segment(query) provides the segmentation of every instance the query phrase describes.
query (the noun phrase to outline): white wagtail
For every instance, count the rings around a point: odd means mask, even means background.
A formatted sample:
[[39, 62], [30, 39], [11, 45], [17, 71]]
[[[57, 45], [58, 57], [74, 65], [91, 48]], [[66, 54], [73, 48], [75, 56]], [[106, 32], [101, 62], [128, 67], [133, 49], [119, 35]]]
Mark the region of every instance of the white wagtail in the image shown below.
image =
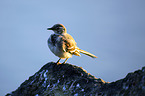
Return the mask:
[[48, 40], [48, 45], [50, 49], [55, 55], [59, 57], [59, 60], [57, 62], [58, 65], [60, 63], [58, 62], [62, 59], [67, 59], [62, 63], [66, 64], [65, 63], [68, 59], [69, 58], [73, 57], [71, 56], [73, 55], [80, 56], [80, 53], [82, 53], [89, 56], [93, 58], [97, 58], [96, 56], [90, 53], [80, 49], [81, 48], [78, 48], [75, 41], [72, 36], [68, 34], [66, 28], [61, 24], [55, 24], [53, 27], [49, 28], [46, 29], [49, 30], [53, 30], [54, 32], [54, 34], [51, 34], [51, 35]]

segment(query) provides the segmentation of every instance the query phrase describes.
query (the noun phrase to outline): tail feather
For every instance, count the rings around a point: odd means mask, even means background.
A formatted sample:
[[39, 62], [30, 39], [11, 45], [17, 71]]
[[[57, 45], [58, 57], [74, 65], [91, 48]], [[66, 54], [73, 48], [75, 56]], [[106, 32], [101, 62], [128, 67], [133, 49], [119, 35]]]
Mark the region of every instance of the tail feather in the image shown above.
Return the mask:
[[82, 53], [93, 58], [98, 58], [98, 57], [86, 51], [80, 49], [80, 53]]

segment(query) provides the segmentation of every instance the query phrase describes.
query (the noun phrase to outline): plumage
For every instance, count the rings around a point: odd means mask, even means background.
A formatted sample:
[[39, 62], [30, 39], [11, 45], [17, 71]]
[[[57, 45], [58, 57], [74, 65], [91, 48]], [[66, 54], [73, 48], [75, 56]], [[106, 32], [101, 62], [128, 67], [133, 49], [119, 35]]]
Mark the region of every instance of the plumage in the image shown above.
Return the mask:
[[61, 59], [67, 59], [64, 62], [64, 63], [66, 62], [68, 58], [70, 58], [73, 56], [71, 55], [81, 56], [80, 53], [82, 53], [89, 56], [93, 58], [97, 58], [96, 56], [86, 51], [82, 50], [78, 48], [75, 41], [72, 36], [68, 34], [65, 27], [61, 24], [56, 24], [52, 27], [47, 29], [49, 30], [53, 30], [54, 32], [55, 33], [51, 35], [48, 40], [48, 45], [50, 49], [54, 54], [60, 58], [57, 62], [58, 64]]

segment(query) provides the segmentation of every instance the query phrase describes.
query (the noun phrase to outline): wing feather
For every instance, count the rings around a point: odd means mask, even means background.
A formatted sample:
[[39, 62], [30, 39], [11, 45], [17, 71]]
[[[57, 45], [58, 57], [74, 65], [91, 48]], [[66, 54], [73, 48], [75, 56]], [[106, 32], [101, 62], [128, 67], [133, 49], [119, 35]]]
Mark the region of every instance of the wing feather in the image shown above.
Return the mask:
[[74, 55], [80, 56], [80, 52], [77, 50], [79, 49], [76, 45], [76, 43], [72, 36], [68, 34], [61, 36], [61, 38], [58, 38], [61, 40], [58, 40], [60, 45], [58, 45], [60, 48], [61, 46], [61, 48], [64, 52], [68, 52]]

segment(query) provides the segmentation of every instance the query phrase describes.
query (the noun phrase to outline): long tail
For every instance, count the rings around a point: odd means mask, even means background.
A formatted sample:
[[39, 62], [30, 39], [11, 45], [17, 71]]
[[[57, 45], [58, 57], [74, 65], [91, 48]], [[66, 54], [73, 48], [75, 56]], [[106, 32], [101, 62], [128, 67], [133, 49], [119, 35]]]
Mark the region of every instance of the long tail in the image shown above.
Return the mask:
[[98, 57], [86, 51], [80, 49], [80, 53], [82, 53], [93, 58], [98, 58]]

